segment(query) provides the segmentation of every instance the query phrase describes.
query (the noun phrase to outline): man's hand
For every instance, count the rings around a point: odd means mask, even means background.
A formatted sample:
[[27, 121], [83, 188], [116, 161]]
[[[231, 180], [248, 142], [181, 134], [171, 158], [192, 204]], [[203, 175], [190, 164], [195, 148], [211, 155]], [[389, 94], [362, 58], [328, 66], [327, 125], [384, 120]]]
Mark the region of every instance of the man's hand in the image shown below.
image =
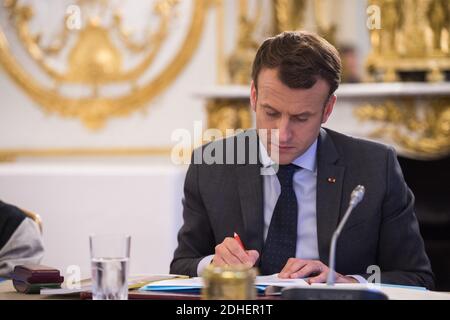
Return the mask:
[[250, 268], [254, 266], [256, 262], [259, 257], [259, 253], [255, 250], [244, 250], [238, 242], [238, 241], [231, 237], [227, 237], [223, 242], [215, 247], [215, 255], [211, 263], [216, 266], [244, 266]]
[[[303, 278], [310, 277], [306, 280], [309, 284], [316, 283], [321, 283], [326, 282], [330, 269], [324, 264], [320, 261], [316, 260], [306, 260], [294, 258], [290, 258], [283, 269], [279, 274], [279, 278]], [[355, 278], [351, 277], [344, 276], [336, 272], [335, 274], [336, 283], [359, 283]]]

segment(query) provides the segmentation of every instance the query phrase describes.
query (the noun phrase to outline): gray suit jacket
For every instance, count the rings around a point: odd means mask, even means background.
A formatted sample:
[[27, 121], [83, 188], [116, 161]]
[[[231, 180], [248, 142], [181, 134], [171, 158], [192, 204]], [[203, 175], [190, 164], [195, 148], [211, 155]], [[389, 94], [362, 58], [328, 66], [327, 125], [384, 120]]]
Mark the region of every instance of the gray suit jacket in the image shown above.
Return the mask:
[[8, 278], [16, 265], [31, 264], [39, 264], [44, 255], [44, 249], [41, 235], [37, 225], [34, 221], [27, 217], [23, 211], [17, 207], [0, 201], [0, 277], [4, 277]]
[[[365, 185], [366, 191], [365, 198], [356, 208], [347, 222], [338, 241], [336, 253], [336, 271], [342, 274], [358, 274], [368, 278], [367, 267], [374, 265], [380, 266], [382, 283], [389, 283], [434, 287], [433, 276], [414, 211], [414, 197], [405, 182], [394, 150], [383, 145], [346, 136], [328, 129], [321, 129], [317, 154], [317, 229], [320, 260], [328, 266], [331, 237], [348, 205], [351, 192], [357, 184]], [[184, 186], [183, 213], [184, 223], [178, 234], [178, 244], [170, 269], [171, 273], [197, 276], [197, 266], [202, 258], [215, 252], [215, 247], [235, 232], [239, 234], [246, 248], [256, 250], [261, 253], [264, 244], [263, 233], [263, 190], [259, 164], [191, 164], [188, 170]], [[329, 177], [336, 178], [336, 183], [327, 182]], [[256, 130], [249, 130], [246, 134], [256, 134]], [[194, 153], [202, 152], [202, 149], [197, 149]]]

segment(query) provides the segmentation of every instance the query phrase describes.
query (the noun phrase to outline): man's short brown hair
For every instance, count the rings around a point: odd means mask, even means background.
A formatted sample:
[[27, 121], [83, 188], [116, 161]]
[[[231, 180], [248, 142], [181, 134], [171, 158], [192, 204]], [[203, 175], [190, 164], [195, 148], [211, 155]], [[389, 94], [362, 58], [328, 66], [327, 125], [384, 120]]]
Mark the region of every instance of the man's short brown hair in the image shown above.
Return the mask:
[[274, 37], [266, 39], [257, 51], [253, 64], [252, 73], [252, 79], [257, 90], [257, 79], [261, 69], [266, 68], [272, 69], [279, 68], [278, 76], [282, 83], [291, 88], [301, 88], [308, 89], [315, 85], [318, 79], [322, 78], [329, 84], [330, 88], [329, 94], [332, 95], [338, 87], [341, 80], [341, 61], [338, 52], [335, 47], [324, 39], [313, 33], [301, 31], [284, 32]]

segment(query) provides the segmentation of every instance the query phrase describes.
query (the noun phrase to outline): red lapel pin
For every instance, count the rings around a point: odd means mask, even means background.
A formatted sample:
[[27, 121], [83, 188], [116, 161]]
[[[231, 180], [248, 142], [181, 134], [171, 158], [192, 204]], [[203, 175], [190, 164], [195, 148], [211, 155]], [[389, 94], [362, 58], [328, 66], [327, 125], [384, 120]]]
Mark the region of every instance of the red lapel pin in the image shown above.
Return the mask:
[[330, 183], [336, 183], [336, 178], [332, 177], [330, 177], [326, 180]]

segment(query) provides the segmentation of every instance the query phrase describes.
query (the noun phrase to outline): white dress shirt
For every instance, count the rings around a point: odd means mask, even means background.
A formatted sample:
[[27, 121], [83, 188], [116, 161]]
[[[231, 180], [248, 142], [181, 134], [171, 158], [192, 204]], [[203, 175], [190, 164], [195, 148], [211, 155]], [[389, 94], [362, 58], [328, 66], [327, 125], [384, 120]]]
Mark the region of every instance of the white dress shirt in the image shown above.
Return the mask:
[[[300, 167], [295, 173], [293, 177], [293, 186], [297, 201], [298, 209], [297, 236], [296, 257], [302, 259], [315, 260], [319, 259], [316, 216], [316, 194], [317, 172], [316, 156], [317, 146], [317, 139], [301, 156], [295, 159], [292, 163]], [[266, 238], [274, 210], [281, 191], [281, 187], [277, 176], [273, 166], [275, 163], [269, 156], [262, 142], [260, 140], [260, 160], [264, 169], [263, 181], [264, 201], [264, 241]]]

